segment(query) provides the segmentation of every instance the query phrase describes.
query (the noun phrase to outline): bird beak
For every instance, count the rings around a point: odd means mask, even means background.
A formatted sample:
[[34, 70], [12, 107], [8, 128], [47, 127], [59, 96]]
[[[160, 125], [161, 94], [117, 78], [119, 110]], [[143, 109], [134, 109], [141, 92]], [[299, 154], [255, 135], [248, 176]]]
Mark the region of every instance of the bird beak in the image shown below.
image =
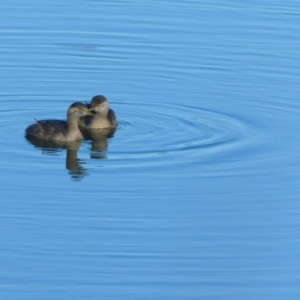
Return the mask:
[[93, 112], [92, 114], [92, 109], [91, 108], [86, 110], [86, 115], [88, 115], [93, 116], [94, 114]]

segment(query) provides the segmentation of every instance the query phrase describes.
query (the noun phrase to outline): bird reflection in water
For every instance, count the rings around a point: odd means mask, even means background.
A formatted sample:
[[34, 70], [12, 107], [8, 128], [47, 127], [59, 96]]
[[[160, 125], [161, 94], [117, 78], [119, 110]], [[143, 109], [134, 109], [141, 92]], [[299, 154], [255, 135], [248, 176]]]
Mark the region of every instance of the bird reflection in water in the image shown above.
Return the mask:
[[86, 140], [91, 140], [91, 156], [89, 156], [93, 159], [106, 159], [107, 157], [106, 152], [108, 148], [108, 144], [107, 140], [108, 138], [112, 138], [116, 130], [116, 128], [95, 129], [85, 129], [81, 128], [83, 135]]
[[27, 140], [36, 147], [41, 149], [43, 154], [50, 155], [54, 155], [59, 154], [62, 150], [66, 149], [66, 169], [68, 169], [70, 174], [73, 179], [80, 179], [87, 175], [87, 169], [82, 166], [85, 162], [77, 157], [78, 150], [82, 142], [81, 140], [65, 142], [59, 141], [54, 141], [44, 140], [36, 138], [30, 136], [26, 136]]
[[[66, 149], [66, 167], [69, 171], [70, 176], [75, 180], [79, 180], [88, 175], [88, 169], [84, 167], [86, 161], [78, 158], [78, 150], [83, 140], [71, 141], [61, 141], [45, 140], [26, 135], [27, 140], [36, 147], [42, 150], [42, 153], [48, 155], [58, 155], [62, 150]], [[85, 140], [91, 140], [91, 151], [90, 158], [95, 159], [106, 159], [107, 157], [106, 153], [108, 148], [108, 144], [107, 139], [112, 138], [116, 130], [117, 129], [108, 128], [106, 129], [96, 129], [82, 130], [83, 135]]]

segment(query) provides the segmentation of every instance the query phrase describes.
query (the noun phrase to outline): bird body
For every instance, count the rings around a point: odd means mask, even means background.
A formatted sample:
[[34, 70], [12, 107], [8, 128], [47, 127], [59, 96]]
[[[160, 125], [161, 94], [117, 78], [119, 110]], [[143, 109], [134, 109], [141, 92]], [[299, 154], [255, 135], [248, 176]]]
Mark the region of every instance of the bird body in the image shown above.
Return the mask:
[[95, 113], [96, 114], [93, 116], [85, 116], [80, 118], [79, 123], [79, 127], [86, 130], [93, 129], [97, 129], [116, 128], [118, 126], [116, 116], [113, 110], [109, 108], [109, 104], [107, 100], [104, 96], [100, 96], [97, 96], [93, 97], [89, 106], [91, 111], [92, 109]]
[[44, 120], [38, 121], [34, 124], [27, 127], [25, 131], [27, 136], [47, 140], [63, 141], [67, 141], [82, 140], [83, 136], [78, 126], [78, 121], [80, 117], [91, 114], [90, 111], [86, 105], [82, 103], [76, 102], [71, 105], [68, 110], [67, 115], [67, 121], [61, 120]]

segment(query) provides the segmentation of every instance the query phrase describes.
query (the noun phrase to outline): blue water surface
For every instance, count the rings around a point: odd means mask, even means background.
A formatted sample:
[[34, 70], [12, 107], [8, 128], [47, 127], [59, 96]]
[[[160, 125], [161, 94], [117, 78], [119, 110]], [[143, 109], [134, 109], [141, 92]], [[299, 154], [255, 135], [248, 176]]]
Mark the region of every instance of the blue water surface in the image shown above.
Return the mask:
[[[299, 113], [300, 77], [299, 59], [300, 43], [298, 1], [195, 1], [114, 1], [78, 0], [69, 2], [28, 0], [24, 1], [2, 1], [0, 24], [0, 69], [0, 123], [1, 127], [0, 170], [1, 199], [0, 204], [0, 299], [298, 299], [300, 292], [300, 237]], [[35, 119], [64, 119], [68, 107], [75, 101], [88, 102], [96, 94], [105, 94], [116, 114], [120, 125], [113, 137], [99, 141], [84, 140], [77, 151], [36, 146], [24, 138], [24, 130]]]

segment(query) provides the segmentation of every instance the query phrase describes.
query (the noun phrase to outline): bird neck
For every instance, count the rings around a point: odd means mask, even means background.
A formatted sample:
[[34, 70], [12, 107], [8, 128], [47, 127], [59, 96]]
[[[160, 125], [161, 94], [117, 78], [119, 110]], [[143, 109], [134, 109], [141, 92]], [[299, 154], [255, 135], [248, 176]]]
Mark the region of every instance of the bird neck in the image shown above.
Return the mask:
[[81, 132], [79, 131], [78, 122], [78, 118], [73, 114], [68, 114], [67, 118], [68, 126], [69, 131], [72, 132], [76, 131]]
[[107, 118], [107, 116], [109, 108], [105, 109], [104, 111], [98, 112], [96, 113], [95, 118], [99, 119], [103, 118]]

